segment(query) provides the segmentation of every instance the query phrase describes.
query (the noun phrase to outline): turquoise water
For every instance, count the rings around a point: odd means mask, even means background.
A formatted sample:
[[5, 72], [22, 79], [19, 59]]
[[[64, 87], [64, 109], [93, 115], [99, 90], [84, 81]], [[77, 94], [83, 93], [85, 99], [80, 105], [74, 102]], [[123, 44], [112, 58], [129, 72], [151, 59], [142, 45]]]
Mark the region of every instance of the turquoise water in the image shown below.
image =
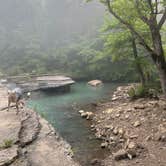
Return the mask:
[[86, 166], [90, 165], [90, 161], [95, 158], [103, 159], [107, 155], [107, 151], [100, 148], [100, 141], [95, 139], [94, 134], [90, 129], [90, 122], [86, 120], [81, 118], [79, 112], [78, 114], [79, 108], [77, 107], [82, 107], [87, 104], [93, 102], [106, 98], [110, 95], [117, 86], [117, 84], [105, 84], [102, 86], [97, 88], [89, 86], [85, 83], [77, 83], [72, 86], [70, 92], [61, 94], [41, 92], [33, 92], [31, 99], [28, 104], [31, 108], [35, 108], [35, 110], [45, 117], [55, 128], [59, 133], [72, 147], [75, 157], [75, 159], [79, 161], [82, 165]]

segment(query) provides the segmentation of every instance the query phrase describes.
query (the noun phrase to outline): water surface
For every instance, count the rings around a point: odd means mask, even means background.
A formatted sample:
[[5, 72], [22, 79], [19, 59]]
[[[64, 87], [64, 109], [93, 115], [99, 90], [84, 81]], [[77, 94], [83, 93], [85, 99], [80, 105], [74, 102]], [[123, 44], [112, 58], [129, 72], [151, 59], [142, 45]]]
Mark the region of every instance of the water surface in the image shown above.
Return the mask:
[[94, 134], [90, 129], [90, 122], [86, 120], [81, 118], [78, 112], [80, 110], [75, 106], [82, 106], [92, 102], [95, 102], [104, 98], [108, 98], [108, 97], [113, 91], [117, 86], [117, 84], [105, 84], [102, 86], [97, 88], [89, 86], [86, 83], [82, 82], [81, 83], [77, 83], [72, 86], [70, 92], [61, 94], [41, 92], [37, 92], [33, 93], [31, 99], [27, 104], [32, 108], [34, 108], [48, 120], [55, 128], [59, 133], [72, 147], [75, 157], [75, 159], [79, 161], [83, 166], [89, 166], [92, 159], [97, 158], [102, 159], [107, 156], [107, 151], [100, 148], [101, 141], [95, 139]]

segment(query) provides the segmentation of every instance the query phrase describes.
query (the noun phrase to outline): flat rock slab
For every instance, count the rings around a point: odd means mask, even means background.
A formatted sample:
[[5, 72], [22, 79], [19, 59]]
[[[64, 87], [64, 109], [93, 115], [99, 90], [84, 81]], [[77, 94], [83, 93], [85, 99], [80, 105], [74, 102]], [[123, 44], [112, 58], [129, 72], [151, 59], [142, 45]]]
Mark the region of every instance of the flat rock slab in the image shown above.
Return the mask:
[[22, 113], [29, 115], [25, 117], [21, 122], [21, 129], [19, 134], [20, 142], [21, 146], [24, 146], [32, 142], [37, 138], [38, 134], [40, 131], [40, 125], [38, 115], [37, 113], [29, 109], [30, 110], [26, 109]]
[[16, 117], [16, 112], [13, 110], [12, 110], [8, 112], [6, 111], [0, 111], [0, 143], [1, 147], [3, 145], [5, 141], [10, 140], [14, 143], [18, 141], [19, 140], [18, 136], [19, 138], [19, 133], [21, 125], [19, 119], [17, 115]]
[[42, 127], [37, 140], [36, 139], [35, 144], [30, 145], [27, 150], [28, 150], [28, 154], [27, 155], [30, 162], [33, 166], [44, 166], [48, 165], [49, 166], [79, 166], [78, 164], [73, 161], [70, 154], [69, 155], [70, 149], [69, 151], [70, 147], [66, 142], [59, 138], [57, 139], [58, 136], [55, 135], [54, 130], [48, 123], [48, 122], [41, 118], [40, 117], [40, 122], [42, 126]]
[[47, 138], [39, 140], [35, 145], [31, 147], [31, 150], [29, 150], [28, 155], [28, 156], [30, 163], [32, 163], [33, 166], [47, 166], [45, 165], [52, 166], [79, 166], [71, 160], [70, 156], [65, 153], [65, 149], [63, 147], [62, 149], [62, 144], [56, 144], [56, 140], [55, 140], [52, 138], [48, 139], [48, 136]]
[[[14, 166], [79, 166], [71, 157], [71, 153], [70, 146], [58, 136], [56, 134], [53, 127], [45, 120], [40, 117], [37, 113], [32, 110], [26, 108], [20, 109], [19, 113], [17, 116], [15, 109], [11, 108], [8, 112], [6, 110], [0, 111], [0, 144], [2, 148], [6, 141], [12, 141], [11, 147], [6, 149], [0, 149], [0, 166], [5, 166], [9, 165]], [[6, 106], [7, 94], [7, 90], [0, 87], [0, 93], [2, 100], [0, 104], [0, 108], [4, 108]], [[19, 145], [19, 154], [18, 151], [18, 145], [12, 144], [17, 142]]]
[[16, 146], [12, 146], [11, 148], [0, 150], [0, 166], [5, 166], [11, 163], [17, 158], [18, 154], [18, 147]]
[[6, 107], [7, 107], [8, 103], [7, 96], [7, 88], [1, 87], [0, 85], [0, 110]]

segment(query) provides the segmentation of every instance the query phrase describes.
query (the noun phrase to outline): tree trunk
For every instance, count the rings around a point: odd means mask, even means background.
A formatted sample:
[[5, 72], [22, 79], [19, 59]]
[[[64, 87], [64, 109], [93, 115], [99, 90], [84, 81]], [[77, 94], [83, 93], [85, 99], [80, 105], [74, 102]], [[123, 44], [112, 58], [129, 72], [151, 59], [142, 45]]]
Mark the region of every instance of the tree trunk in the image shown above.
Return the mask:
[[140, 78], [141, 83], [144, 87], [145, 83], [145, 79], [144, 75], [140, 62], [138, 62], [137, 58], [138, 60], [138, 54], [135, 40], [133, 33], [132, 35], [132, 41], [133, 53], [136, 63], [136, 68]]
[[166, 95], [166, 62], [163, 49], [162, 44], [162, 42], [160, 32], [158, 28], [157, 27], [157, 21], [155, 20], [154, 22], [154, 19], [151, 23], [150, 27], [152, 38], [154, 50], [152, 54], [151, 52], [151, 56], [154, 62], [155, 63], [158, 70], [160, 80], [163, 93]]
[[158, 57], [154, 59], [153, 57], [153, 59], [155, 63], [158, 70], [160, 80], [163, 93], [166, 95], [166, 62], [164, 56], [151, 55], [154, 56], [152, 57], [156, 56]]

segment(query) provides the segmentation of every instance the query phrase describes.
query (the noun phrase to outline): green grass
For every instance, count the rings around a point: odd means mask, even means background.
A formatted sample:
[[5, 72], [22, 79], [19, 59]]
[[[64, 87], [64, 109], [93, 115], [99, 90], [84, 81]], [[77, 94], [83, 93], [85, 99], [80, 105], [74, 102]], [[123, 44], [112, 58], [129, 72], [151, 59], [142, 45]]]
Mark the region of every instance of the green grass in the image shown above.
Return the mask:
[[14, 143], [12, 139], [6, 139], [2, 141], [4, 142], [0, 145], [0, 149], [6, 149], [12, 147], [12, 146]]

